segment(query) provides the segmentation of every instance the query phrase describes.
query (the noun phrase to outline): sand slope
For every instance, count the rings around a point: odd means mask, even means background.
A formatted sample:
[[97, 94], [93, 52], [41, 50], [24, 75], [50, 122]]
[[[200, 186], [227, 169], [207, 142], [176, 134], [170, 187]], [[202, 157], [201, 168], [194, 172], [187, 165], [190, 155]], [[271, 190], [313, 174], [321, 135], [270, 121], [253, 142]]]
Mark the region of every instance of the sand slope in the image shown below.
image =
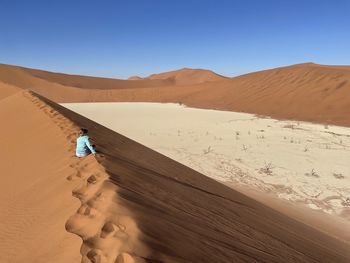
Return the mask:
[[[321, 233], [273, 210], [233, 190], [135, 142], [44, 98], [40, 98], [76, 125], [87, 127], [101, 154], [98, 158], [109, 178], [102, 177], [104, 183], [95, 191], [90, 191], [88, 184], [75, 194], [83, 201], [83, 208], [79, 210], [77, 225], [73, 215], [73, 221], [68, 221], [68, 229], [83, 236], [84, 242], [82, 252], [86, 251], [86, 257], [95, 256], [106, 256], [108, 261], [114, 257], [107, 251], [119, 251], [120, 256], [139, 262], [212, 262], [348, 262], [350, 258], [349, 246]], [[78, 166], [89, 170], [90, 161], [86, 158]], [[105, 241], [111, 238], [116, 241]], [[72, 181], [81, 179], [74, 177]]]
[[249, 74], [234, 78], [228, 82], [221, 85], [219, 91], [209, 94], [211, 87], [207, 85], [202, 91], [194, 96], [193, 99], [188, 98], [188, 103], [201, 107], [210, 108], [207, 106], [223, 109], [253, 113], [287, 119], [295, 119], [307, 121], [325, 122], [342, 125], [350, 125], [350, 67], [332, 66], [326, 66], [309, 63], [268, 70]]
[[10, 85], [2, 82], [0, 82], [0, 100], [16, 93], [21, 90], [21, 89], [15, 86]]
[[326, 66], [309, 63], [251, 73], [233, 78], [224, 78], [208, 71], [192, 70], [186, 69], [160, 74], [153, 75], [148, 78], [133, 80], [119, 80], [60, 74], [5, 65], [0, 65], [0, 81], [21, 88], [29, 88], [57, 102], [96, 102], [118, 101], [165, 102], [183, 103], [193, 107], [240, 111], [271, 116], [277, 118], [293, 119], [350, 126], [350, 66]]
[[70, 146], [64, 134], [57, 125], [57, 116], [49, 116], [49, 107], [32, 102], [28, 95], [21, 93], [0, 100], [0, 117], [3, 122], [0, 131], [0, 143], [1, 147], [0, 156], [1, 177], [0, 206], [0, 263], [47, 262], [79, 262], [81, 257], [79, 251], [81, 240], [76, 236], [69, 234], [65, 229], [65, 223], [70, 215], [79, 207], [79, 202], [73, 199], [71, 193], [74, 186], [65, 179], [74, 170], [69, 166], [71, 154], [68, 150]]

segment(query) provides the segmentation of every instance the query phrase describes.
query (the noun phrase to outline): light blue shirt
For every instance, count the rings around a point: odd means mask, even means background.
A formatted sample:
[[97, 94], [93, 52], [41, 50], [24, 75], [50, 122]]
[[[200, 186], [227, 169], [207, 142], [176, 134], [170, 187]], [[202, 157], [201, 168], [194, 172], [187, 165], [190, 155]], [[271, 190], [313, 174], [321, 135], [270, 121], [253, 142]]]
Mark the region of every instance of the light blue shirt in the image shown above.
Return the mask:
[[94, 154], [96, 153], [95, 149], [92, 146], [89, 141], [89, 137], [87, 135], [83, 135], [79, 137], [78, 136], [76, 143], [76, 156], [81, 157], [87, 156], [87, 155], [91, 153]]

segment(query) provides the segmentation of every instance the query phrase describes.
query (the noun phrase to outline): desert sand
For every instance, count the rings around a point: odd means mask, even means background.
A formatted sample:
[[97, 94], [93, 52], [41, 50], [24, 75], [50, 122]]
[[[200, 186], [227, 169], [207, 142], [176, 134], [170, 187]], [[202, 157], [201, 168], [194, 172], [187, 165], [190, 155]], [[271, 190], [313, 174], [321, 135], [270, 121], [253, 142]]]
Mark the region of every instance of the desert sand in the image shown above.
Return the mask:
[[[108, 175], [96, 159], [91, 156], [80, 160], [74, 156], [75, 144], [75, 139], [79, 130], [76, 125], [28, 92], [19, 92], [0, 101], [1, 117], [8, 121], [1, 131], [1, 145], [3, 149], [1, 156], [2, 179], [1, 190], [0, 220], [1, 244], [0, 262], [135, 262], [130, 255], [124, 252], [127, 247], [135, 245], [135, 239], [137, 235], [137, 227], [132, 219], [127, 215], [127, 209], [118, 208], [118, 212], [112, 216], [108, 210], [116, 197], [116, 186], [108, 182]], [[124, 231], [128, 228], [128, 234]]]
[[[171, 159], [38, 95], [28, 92], [20, 92], [0, 100], [1, 116], [8, 121], [1, 131], [1, 144], [3, 148], [1, 162], [3, 181], [1, 185], [1, 237], [0, 250], [1, 262], [80, 262], [188, 262], [350, 262], [349, 245], [264, 205]], [[93, 155], [79, 160], [73, 156], [78, 127], [87, 127], [99, 153], [95, 159]]]
[[[350, 128], [344, 127], [265, 118], [250, 114], [189, 108], [175, 104], [143, 103], [75, 103], [63, 105], [109, 128], [149, 147], [214, 179], [233, 187], [238, 190], [249, 189], [250, 195], [253, 189], [279, 199], [289, 201], [293, 204], [301, 204], [314, 210], [323, 212], [336, 217], [328, 217], [323, 214], [315, 214], [308, 223], [315, 225], [315, 217], [320, 222], [319, 227], [326, 232], [331, 232], [337, 236], [350, 242], [350, 172], [349, 164], [350, 136]], [[304, 216], [307, 209], [299, 210], [300, 220], [305, 221]], [[262, 195], [257, 195], [261, 201]], [[328, 223], [324, 224], [327, 219]]]
[[[81, 239], [65, 231], [65, 224], [67, 220], [79, 207], [78, 199], [72, 199], [72, 191], [77, 183], [68, 183], [66, 177], [74, 172], [71, 152], [69, 152], [70, 146], [65, 134], [58, 128], [59, 116], [49, 116], [49, 108], [38, 102], [32, 102], [28, 94], [20, 93], [0, 100], [0, 115], [3, 122], [0, 132], [0, 141], [1, 149], [0, 154], [1, 180], [0, 203], [0, 262], [6, 263], [15, 262], [79, 262], [81, 257], [79, 251], [81, 244]], [[67, 130], [70, 124], [67, 120]]]
[[57, 102], [167, 102], [182, 103], [188, 106], [199, 108], [216, 109], [265, 115], [280, 119], [292, 119], [296, 120], [350, 126], [350, 66], [329, 66], [310, 63], [306, 63], [256, 72], [232, 78], [226, 78], [210, 71], [187, 69], [158, 74], [136, 80], [123, 80], [82, 76], [63, 74], [0, 64], [0, 81], [19, 88], [30, 89]]
[[19, 91], [21, 90], [21, 89], [15, 86], [10, 85], [2, 82], [0, 82], [0, 99], [2, 99], [14, 94]]

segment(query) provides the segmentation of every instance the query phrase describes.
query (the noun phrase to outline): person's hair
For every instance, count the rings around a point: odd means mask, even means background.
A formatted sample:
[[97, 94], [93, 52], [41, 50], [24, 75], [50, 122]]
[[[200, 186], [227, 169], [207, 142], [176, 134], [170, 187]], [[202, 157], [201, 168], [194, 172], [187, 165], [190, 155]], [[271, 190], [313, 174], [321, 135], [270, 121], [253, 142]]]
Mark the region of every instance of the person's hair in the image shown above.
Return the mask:
[[83, 135], [84, 135], [88, 134], [88, 130], [85, 128], [81, 128], [80, 130], [80, 134]]

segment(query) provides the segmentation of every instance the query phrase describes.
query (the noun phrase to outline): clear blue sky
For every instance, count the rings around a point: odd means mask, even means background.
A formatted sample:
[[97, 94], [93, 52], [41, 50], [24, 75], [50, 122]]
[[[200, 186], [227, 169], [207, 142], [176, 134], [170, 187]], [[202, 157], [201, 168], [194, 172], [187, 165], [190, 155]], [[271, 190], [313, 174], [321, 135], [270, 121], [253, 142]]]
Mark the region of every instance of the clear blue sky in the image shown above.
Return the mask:
[[13, 64], [55, 71], [79, 74], [125, 78], [131, 75], [145, 75], [184, 67], [207, 68], [228, 76], [274, 67], [311, 61], [322, 64], [350, 64], [350, 1], [346, 0], [125, 0], [106, 1], [99, 0], [44, 0], [0, 0], [0, 63]]

